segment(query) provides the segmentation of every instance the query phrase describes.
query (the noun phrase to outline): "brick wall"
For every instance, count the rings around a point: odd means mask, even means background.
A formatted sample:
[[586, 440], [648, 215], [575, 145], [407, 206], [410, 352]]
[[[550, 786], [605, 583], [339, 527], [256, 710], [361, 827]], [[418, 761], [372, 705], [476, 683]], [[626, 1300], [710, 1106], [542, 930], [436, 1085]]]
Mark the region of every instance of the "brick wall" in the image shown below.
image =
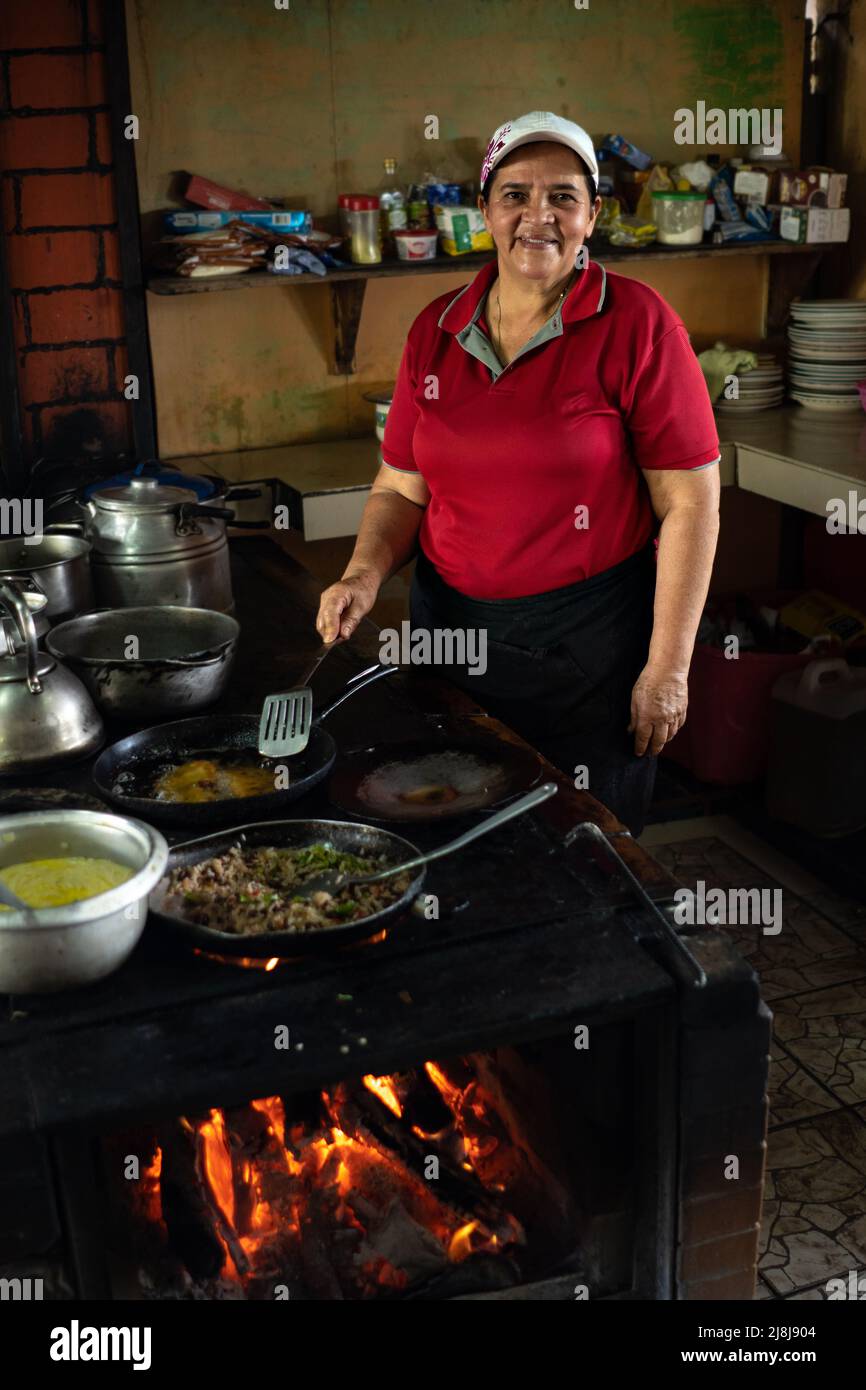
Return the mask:
[[103, 24], [103, 6], [116, 0], [9, 0], [0, 13], [0, 154], [3, 230], [11, 290], [25, 458], [33, 460], [44, 454], [63, 456], [87, 450], [113, 452], [129, 447], [129, 409], [122, 392], [126, 362]]

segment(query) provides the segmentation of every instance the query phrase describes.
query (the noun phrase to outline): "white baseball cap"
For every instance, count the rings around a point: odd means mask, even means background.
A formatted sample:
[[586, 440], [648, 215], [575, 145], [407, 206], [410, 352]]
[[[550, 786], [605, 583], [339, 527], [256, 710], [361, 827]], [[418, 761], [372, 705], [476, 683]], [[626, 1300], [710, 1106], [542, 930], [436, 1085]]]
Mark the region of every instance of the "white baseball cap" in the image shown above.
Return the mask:
[[513, 149], [532, 142], [545, 141], [560, 143], [574, 150], [584, 162], [593, 179], [598, 180], [598, 169], [593, 142], [589, 134], [578, 124], [549, 112], [537, 111], [528, 113], [499, 127], [489, 142], [481, 167], [481, 185], [482, 189], [490, 175], [504, 157]]

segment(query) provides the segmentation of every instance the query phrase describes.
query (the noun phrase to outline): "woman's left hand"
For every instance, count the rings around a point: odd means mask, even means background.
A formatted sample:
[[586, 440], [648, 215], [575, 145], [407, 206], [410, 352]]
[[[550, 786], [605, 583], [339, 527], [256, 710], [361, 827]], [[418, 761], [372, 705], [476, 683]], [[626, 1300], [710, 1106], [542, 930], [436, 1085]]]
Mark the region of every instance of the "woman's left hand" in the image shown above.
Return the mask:
[[656, 668], [648, 664], [641, 673], [632, 691], [631, 704], [631, 720], [627, 731], [635, 733], [635, 754], [642, 757], [647, 751], [655, 756], [675, 735], [685, 722], [688, 699], [687, 672]]

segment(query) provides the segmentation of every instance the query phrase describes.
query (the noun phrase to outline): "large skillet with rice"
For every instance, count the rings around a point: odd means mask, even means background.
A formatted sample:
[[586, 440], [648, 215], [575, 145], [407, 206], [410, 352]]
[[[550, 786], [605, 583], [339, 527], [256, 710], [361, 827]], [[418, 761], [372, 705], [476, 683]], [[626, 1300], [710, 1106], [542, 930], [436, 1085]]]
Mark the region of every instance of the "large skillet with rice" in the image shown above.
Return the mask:
[[[273, 902], [254, 903], [249, 878], [238, 868], [234, 852], [239, 850], [255, 867], [251, 877], [256, 885], [269, 892], [267, 851], [307, 850], [315, 846], [358, 857], [370, 865], [369, 871], [411, 860], [421, 852], [416, 845], [389, 831], [365, 824], [322, 820], [284, 820], [251, 824], [222, 831], [172, 847], [165, 875], [150, 896], [149, 909], [157, 921], [195, 946], [214, 954], [259, 958], [288, 957], [328, 951], [341, 945], [374, 936], [411, 906], [425, 879], [424, 867], [354, 893], [363, 915], [348, 914], [345, 920], [324, 926], [314, 904], [310, 916], [300, 912], [294, 929], [270, 930], [276, 909]], [[212, 913], [200, 902], [190, 902], [186, 895], [208, 890], [200, 866], [221, 859], [223, 867]], [[224, 896], [226, 888], [238, 898], [232, 930], [226, 930], [226, 913], [232, 911]], [[320, 872], [318, 856], [313, 855], [305, 872]]]

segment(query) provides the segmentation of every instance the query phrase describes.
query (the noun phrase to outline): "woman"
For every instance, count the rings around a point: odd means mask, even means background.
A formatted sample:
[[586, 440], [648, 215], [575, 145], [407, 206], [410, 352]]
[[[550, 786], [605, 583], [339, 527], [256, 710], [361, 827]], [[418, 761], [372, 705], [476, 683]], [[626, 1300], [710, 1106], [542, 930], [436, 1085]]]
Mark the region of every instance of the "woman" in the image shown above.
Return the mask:
[[655, 291], [592, 262], [583, 248], [598, 215], [597, 165], [591, 139], [582, 128], [551, 113], [535, 112], [499, 127], [482, 163], [480, 206], [498, 256], [458, 293], [438, 297], [418, 316], [409, 333], [386, 426], [381, 467], [365, 509], [355, 549], [343, 578], [323, 593], [317, 626], [325, 641], [350, 634], [371, 607], [382, 583], [418, 552], [411, 598], [411, 628], [479, 630], [487, 639], [486, 672], [448, 666], [442, 672], [515, 729], [639, 834], [651, 795], [657, 754], [685, 722], [689, 662], [710, 576], [718, 528], [718, 441], [705, 382], [680, 319]]

